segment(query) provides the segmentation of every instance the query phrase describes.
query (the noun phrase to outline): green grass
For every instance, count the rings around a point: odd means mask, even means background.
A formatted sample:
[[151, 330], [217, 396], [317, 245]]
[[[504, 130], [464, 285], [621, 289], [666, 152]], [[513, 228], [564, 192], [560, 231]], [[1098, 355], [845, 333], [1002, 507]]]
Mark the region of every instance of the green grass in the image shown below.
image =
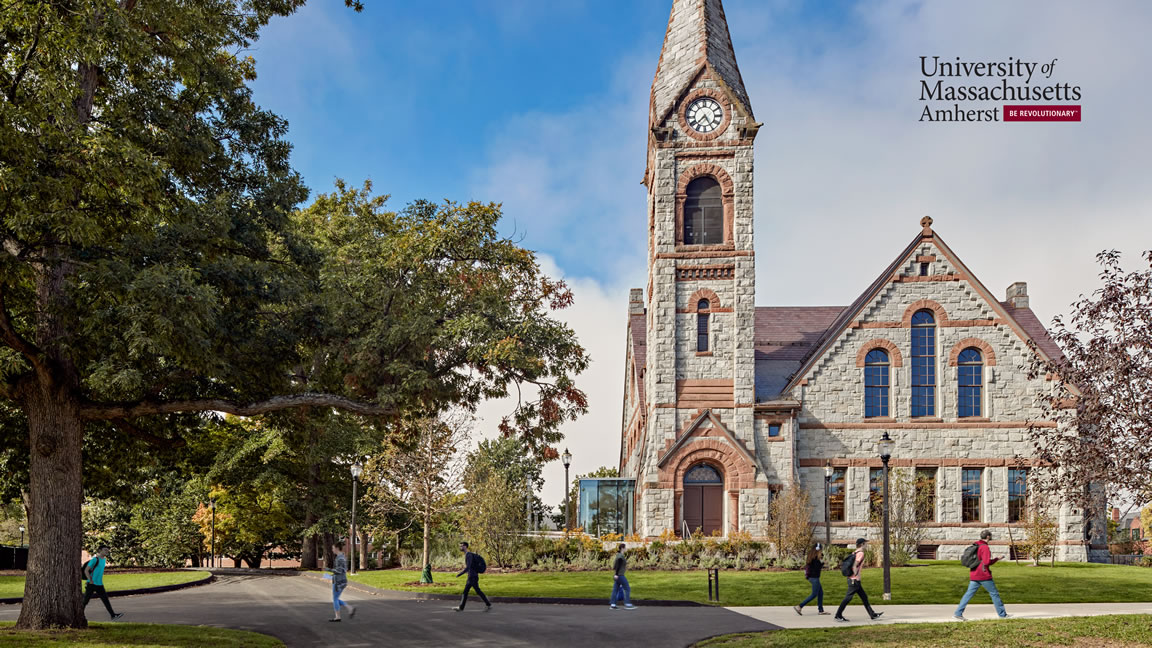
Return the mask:
[[1125, 648], [1152, 645], [1152, 615], [1116, 615], [1090, 617], [945, 623], [901, 624], [839, 628], [790, 630], [728, 635], [706, 640], [694, 645], [698, 648], [838, 648], [852, 646], [882, 646], [888, 648], [960, 648], [1000, 646], [1024, 647], [1045, 646], [1067, 646]]
[[[118, 574], [114, 572], [106, 573], [104, 577], [105, 588], [109, 591], [136, 589], [184, 583], [201, 579], [207, 576], [206, 572], [188, 571], [175, 571], [171, 572], [137, 573]], [[23, 596], [24, 584], [25, 580], [24, 576], [0, 576], [0, 598], [14, 598]]]
[[[1002, 562], [992, 569], [999, 590], [1005, 603], [1152, 602], [1152, 569], [1139, 567], [1073, 563], [1036, 567]], [[609, 572], [540, 572], [500, 573], [488, 572], [480, 578], [485, 593], [492, 596], [596, 598], [609, 598], [612, 580]], [[955, 561], [926, 561], [918, 566], [892, 569], [892, 604], [937, 604], [958, 602], [968, 586], [968, 570]], [[811, 590], [801, 571], [783, 572], [720, 571], [722, 606], [793, 605], [806, 597]], [[654, 571], [634, 570], [627, 573], [634, 599], [688, 600], [707, 603], [707, 579], [705, 571]], [[455, 593], [464, 587], [463, 577], [456, 579], [453, 573], [436, 572], [433, 579], [449, 587], [404, 586], [406, 582], [419, 581], [419, 572], [410, 570], [363, 571], [351, 580], [383, 589], [437, 593]], [[846, 591], [846, 580], [836, 571], [825, 571], [822, 579], [826, 603], [839, 601]], [[883, 589], [882, 569], [865, 569], [862, 580], [871, 597], [879, 601]], [[978, 593], [974, 602], [988, 602], [986, 593]]]
[[35, 648], [64, 645], [82, 648], [105, 648], [130, 646], [136, 648], [173, 648], [209, 646], [216, 648], [283, 648], [284, 644], [280, 640], [259, 633], [202, 626], [143, 624], [101, 623], [91, 624], [88, 630], [19, 631], [12, 629], [14, 622], [0, 622], [0, 648]]

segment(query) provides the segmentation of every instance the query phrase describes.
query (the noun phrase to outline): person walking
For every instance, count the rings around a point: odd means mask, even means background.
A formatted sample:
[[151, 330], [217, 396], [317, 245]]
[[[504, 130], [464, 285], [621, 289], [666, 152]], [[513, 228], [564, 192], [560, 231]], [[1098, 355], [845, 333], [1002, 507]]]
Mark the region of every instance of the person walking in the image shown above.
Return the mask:
[[848, 589], [834, 617], [837, 622], [848, 622], [843, 616], [844, 609], [855, 595], [859, 596], [871, 620], [878, 619], [884, 612], [874, 612], [869, 603], [868, 597], [861, 584], [861, 573], [864, 561], [864, 548], [867, 541], [865, 538], [859, 538], [856, 542], [856, 550], [853, 555], [853, 560], [848, 578]]
[[470, 589], [474, 589], [486, 605], [485, 612], [490, 611], [492, 606], [480, 588], [478, 582], [479, 574], [487, 569], [482, 557], [469, 551], [469, 546], [467, 542], [460, 542], [460, 549], [465, 555], [465, 568], [455, 576], [467, 575], [466, 584], [459, 606], [452, 609], [456, 611], [464, 611]]
[[959, 621], [966, 621], [963, 615], [965, 608], [978, 590], [982, 587], [987, 590], [997, 613], [1000, 618], [1007, 618], [1011, 616], [1006, 612], [990, 571], [991, 566], [1000, 560], [1000, 557], [992, 558], [988, 542], [993, 538], [990, 530], [984, 529], [980, 535], [980, 539], [975, 543], [977, 563], [975, 567], [970, 566], [970, 578], [968, 588], [961, 600], [954, 614], [954, 618]]
[[613, 561], [614, 583], [610, 599], [610, 609], [617, 609], [617, 601], [623, 599], [625, 609], [631, 610], [636, 608], [630, 601], [630, 586], [626, 577], [627, 559], [625, 552], [626, 545], [623, 542], [618, 545], [618, 551]]
[[332, 593], [334, 612], [334, 617], [328, 620], [332, 622], [341, 622], [341, 607], [348, 607], [349, 619], [354, 618], [356, 611], [356, 607], [352, 606], [341, 600], [342, 593], [347, 586], [347, 563], [344, 553], [345, 542], [337, 540], [332, 547], [335, 554], [335, 558], [331, 569], [324, 569], [331, 574], [332, 584]]
[[103, 577], [107, 560], [110, 553], [110, 547], [106, 545], [100, 545], [95, 555], [85, 564], [83, 572], [84, 578], [87, 582], [83, 604], [85, 608], [94, 593], [99, 596], [111, 618], [114, 621], [123, 617], [123, 613], [116, 613], [111, 605], [103, 583]]
[[823, 592], [821, 582], [821, 573], [823, 568], [822, 557], [822, 546], [818, 543], [808, 554], [805, 570], [805, 577], [810, 582], [812, 589], [811, 594], [803, 601], [792, 609], [801, 616], [803, 607], [815, 598], [818, 604], [818, 615], [825, 615], [830, 614], [823, 609]]

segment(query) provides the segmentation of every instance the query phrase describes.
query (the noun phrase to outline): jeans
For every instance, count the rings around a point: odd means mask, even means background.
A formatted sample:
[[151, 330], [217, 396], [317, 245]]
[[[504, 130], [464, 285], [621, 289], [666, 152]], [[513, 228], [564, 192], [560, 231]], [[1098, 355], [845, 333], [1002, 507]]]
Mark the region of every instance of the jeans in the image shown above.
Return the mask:
[[817, 599], [819, 612], [823, 612], [823, 592], [820, 577], [806, 579], [811, 583], [812, 588], [812, 592], [798, 607], [802, 608], [814, 599]]
[[342, 593], [347, 586], [347, 582], [338, 583], [333, 581], [333, 604], [335, 613], [338, 615], [341, 607], [348, 607], [347, 603], [343, 602], [341, 598]]
[[961, 600], [955, 612], [955, 616], [962, 616], [967, 605], [978, 590], [982, 587], [988, 591], [998, 616], [1002, 617], [1006, 616], [1006, 612], [1004, 608], [1003, 604], [993, 580], [983, 580], [979, 581], [970, 581], [967, 591]]
[[871, 618], [876, 614], [870, 606], [867, 595], [862, 587], [861, 581], [849, 579], [847, 592], [836, 613], [836, 618], [841, 618], [844, 610], [854, 595], [858, 594], [866, 610]]
[[478, 585], [478, 578], [471, 577], [467, 580], [460, 604], [460, 610], [465, 607], [470, 589], [474, 589], [488, 607], [490, 603]]
[[109, 600], [104, 586], [100, 585], [95, 585], [90, 582], [88, 582], [85, 589], [85, 594], [83, 603], [85, 607], [94, 593], [97, 594], [103, 603], [110, 616], [115, 616], [115, 614]]
[[618, 601], [622, 599], [626, 605], [631, 605], [630, 600], [630, 585], [625, 575], [619, 575], [615, 580], [610, 600], [610, 605], [615, 605]]

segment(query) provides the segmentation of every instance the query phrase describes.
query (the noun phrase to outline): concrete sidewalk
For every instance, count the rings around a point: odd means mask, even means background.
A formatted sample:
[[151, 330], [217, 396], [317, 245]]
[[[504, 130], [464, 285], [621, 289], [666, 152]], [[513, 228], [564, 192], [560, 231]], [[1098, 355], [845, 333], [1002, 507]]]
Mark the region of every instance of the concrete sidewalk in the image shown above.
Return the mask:
[[[844, 615], [850, 623], [838, 623], [832, 619], [839, 602], [824, 607], [831, 615], [818, 616], [815, 606], [806, 606], [801, 617], [790, 607], [730, 607], [726, 609], [762, 622], [769, 623], [786, 629], [838, 627], [853, 625], [934, 622], [954, 622], [953, 615], [957, 604], [939, 605], [884, 605], [882, 601], [872, 600], [873, 609], [884, 614], [876, 621], [869, 620], [862, 606], [857, 604], [847, 606]], [[1044, 618], [1122, 614], [1152, 614], [1152, 603], [1076, 603], [1072, 604], [1006, 604], [1005, 609], [1014, 618]], [[970, 621], [998, 620], [992, 604], [968, 604], [964, 616]]]

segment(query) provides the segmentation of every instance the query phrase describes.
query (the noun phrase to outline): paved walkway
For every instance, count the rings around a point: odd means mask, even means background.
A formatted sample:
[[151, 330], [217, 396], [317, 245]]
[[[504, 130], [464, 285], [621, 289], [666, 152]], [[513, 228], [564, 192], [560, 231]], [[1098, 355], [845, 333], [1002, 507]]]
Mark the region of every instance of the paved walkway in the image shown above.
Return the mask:
[[[776, 629], [763, 621], [721, 608], [699, 607], [639, 607], [634, 611], [610, 610], [607, 605], [589, 606], [525, 604], [496, 604], [489, 613], [475, 596], [463, 613], [451, 610], [456, 602], [403, 599], [403, 595], [377, 596], [346, 589], [344, 599], [359, 608], [355, 618], [334, 624], [326, 620], [332, 615], [330, 587], [321, 580], [299, 576], [249, 575], [223, 575], [213, 584], [173, 592], [111, 599], [117, 612], [125, 612], [124, 622], [198, 624], [258, 631], [278, 637], [290, 647], [442, 646], [584, 648], [590, 646], [623, 648], [688, 646], [704, 638], [721, 634]], [[91, 621], [105, 621], [107, 616], [97, 600], [87, 607]], [[20, 606], [0, 606], [0, 620], [16, 620]]]
[[[805, 607], [803, 616], [797, 616], [792, 607], [732, 607], [727, 609], [754, 619], [788, 629], [828, 627], [834, 626], [926, 622], [952, 622], [956, 605], [884, 605], [882, 601], [872, 599], [873, 609], [884, 614], [880, 620], [870, 621], [861, 605], [855, 604], [846, 608], [844, 615], [850, 622], [845, 624], [834, 622], [832, 616], [818, 616], [814, 607]], [[1117, 614], [1152, 614], [1152, 603], [1026, 604], [1006, 604], [1006, 611], [1014, 618], [1044, 618]], [[964, 617], [971, 621], [994, 620], [998, 618], [992, 605], [988, 604], [968, 604]], [[825, 610], [834, 614], [839, 603], [838, 599], [833, 606], [825, 606]]]

